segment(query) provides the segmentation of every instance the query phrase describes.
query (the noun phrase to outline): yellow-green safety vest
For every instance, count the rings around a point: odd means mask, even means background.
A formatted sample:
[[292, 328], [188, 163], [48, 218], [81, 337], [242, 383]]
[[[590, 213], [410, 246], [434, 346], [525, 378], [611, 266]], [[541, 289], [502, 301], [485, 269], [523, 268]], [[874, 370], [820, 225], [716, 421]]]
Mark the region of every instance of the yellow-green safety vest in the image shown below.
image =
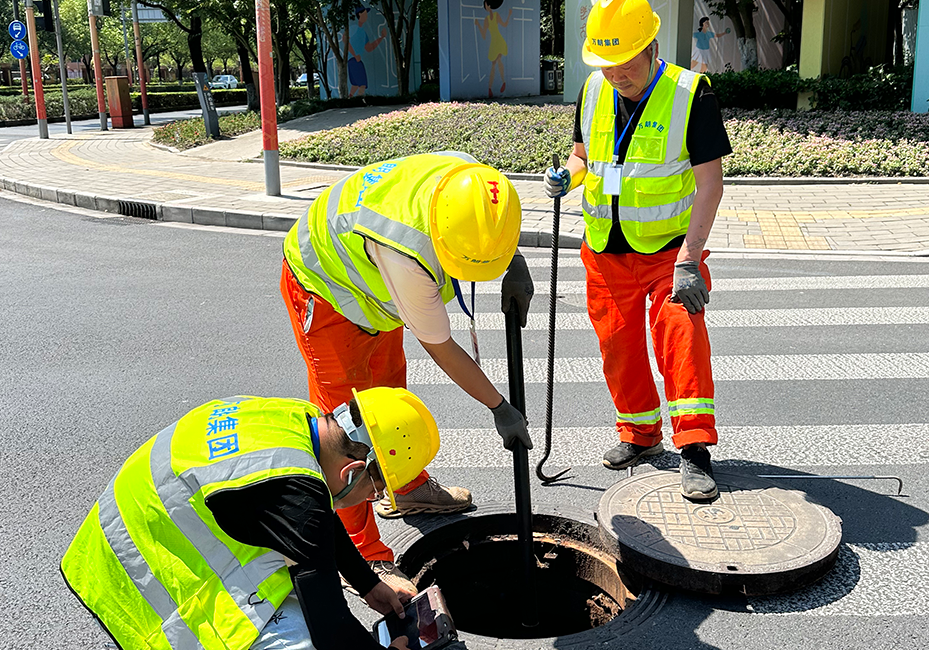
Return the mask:
[[304, 475], [324, 480], [319, 463], [314, 455], [308, 417], [317, 417], [322, 412], [312, 404], [299, 400], [239, 396], [209, 403], [194, 410], [150, 439], [125, 462], [91, 510], [62, 559], [61, 571], [69, 587], [100, 622], [123, 650], [148, 649], [194, 650], [199, 648], [230, 650], [249, 648], [294, 586], [283, 556], [269, 549], [238, 543], [221, 530], [204, 501], [210, 494], [279, 476]]
[[295, 277], [306, 290], [323, 298], [351, 322], [369, 331], [390, 331], [404, 325], [380, 273], [364, 250], [365, 241], [369, 239], [415, 260], [435, 281], [446, 304], [454, 297], [454, 288], [448, 274], [442, 269], [430, 237], [429, 208], [435, 185], [447, 171], [462, 164], [478, 162], [472, 157], [462, 152], [438, 152], [395, 159], [370, 165], [339, 181], [321, 194], [291, 229], [284, 241], [284, 256]]
[[[619, 221], [623, 234], [633, 249], [643, 253], [655, 253], [676, 237], [687, 233], [695, 192], [695, 181], [686, 144], [687, 126], [698, 82], [706, 77], [672, 64], [666, 64], [666, 69], [643, 108], [623, 162], [622, 179], [618, 201]], [[580, 117], [583, 140], [588, 159], [582, 202], [586, 243], [596, 252], [604, 251], [613, 223], [612, 196], [603, 192], [605, 169], [613, 164], [615, 141], [615, 118], [614, 90], [599, 70], [589, 75], [584, 87]]]

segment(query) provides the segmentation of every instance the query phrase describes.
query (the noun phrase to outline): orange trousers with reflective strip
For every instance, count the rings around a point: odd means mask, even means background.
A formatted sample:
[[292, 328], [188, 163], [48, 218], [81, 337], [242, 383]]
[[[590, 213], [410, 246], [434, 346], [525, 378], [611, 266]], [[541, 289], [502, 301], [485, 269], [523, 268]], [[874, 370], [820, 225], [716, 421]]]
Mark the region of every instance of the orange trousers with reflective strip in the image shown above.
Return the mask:
[[[283, 264], [280, 289], [289, 313], [296, 340], [308, 369], [309, 401], [330, 413], [339, 405], [352, 399], [352, 387], [359, 391], [375, 387], [406, 388], [406, 360], [403, 348], [403, 328], [372, 335], [363, 330], [336, 311], [327, 301], [306, 291], [294, 276], [285, 260]], [[336, 510], [355, 545], [366, 560], [393, 560], [393, 551], [382, 542], [371, 503], [364, 502], [356, 506]], [[430, 475], [424, 471], [397, 493], [404, 494], [424, 484]], [[304, 332], [308, 303], [312, 296], [313, 310], [309, 329]]]
[[[669, 403], [679, 400], [696, 398], [712, 400], [714, 396], [709, 340], [703, 311], [691, 315], [682, 304], [670, 302], [677, 249], [649, 255], [633, 253], [619, 254], [596, 254], [585, 243], [580, 254], [586, 270], [588, 313], [599, 340], [605, 378], [618, 414], [643, 414], [660, 409], [660, 402], [648, 357], [645, 326], [646, 297], [651, 301], [648, 317], [658, 370], [664, 379], [665, 394]], [[694, 443], [717, 444], [717, 434], [714, 413], [695, 413], [672, 416], [673, 442], [677, 448]], [[651, 447], [662, 440], [661, 420], [651, 423], [633, 423], [618, 417], [616, 426], [620, 441]], [[700, 266], [700, 272], [709, 290], [711, 284], [709, 270], [704, 262], [710, 251], [704, 251]]]

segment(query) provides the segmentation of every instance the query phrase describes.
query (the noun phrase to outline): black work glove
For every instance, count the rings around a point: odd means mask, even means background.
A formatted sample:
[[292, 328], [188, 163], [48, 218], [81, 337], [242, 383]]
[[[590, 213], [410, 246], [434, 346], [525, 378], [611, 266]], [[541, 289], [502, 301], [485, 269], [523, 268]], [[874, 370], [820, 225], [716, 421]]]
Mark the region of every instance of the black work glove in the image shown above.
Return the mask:
[[703, 310], [704, 305], [709, 302], [709, 293], [699, 270], [699, 263], [695, 261], [677, 262], [674, 269], [671, 301], [682, 303], [690, 314], [694, 314]]
[[515, 300], [521, 327], [525, 328], [531, 299], [534, 294], [534, 285], [525, 260], [522, 255], [514, 255], [502, 282], [502, 293], [501, 308], [504, 313], [509, 310], [510, 300]]
[[493, 415], [497, 431], [503, 439], [504, 448], [511, 451], [515, 448], [516, 441], [520, 440], [527, 449], [532, 449], [533, 445], [528, 433], [527, 422], [522, 413], [504, 399], [497, 407], [490, 409]]

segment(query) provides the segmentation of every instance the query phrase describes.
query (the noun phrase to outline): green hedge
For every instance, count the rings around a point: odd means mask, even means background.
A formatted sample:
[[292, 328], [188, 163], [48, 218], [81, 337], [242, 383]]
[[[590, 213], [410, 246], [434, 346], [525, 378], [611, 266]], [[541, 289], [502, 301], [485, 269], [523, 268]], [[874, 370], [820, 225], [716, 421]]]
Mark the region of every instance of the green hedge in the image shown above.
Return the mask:
[[[282, 159], [360, 166], [403, 155], [447, 149], [468, 152], [481, 161], [510, 172], [540, 173], [549, 166], [553, 151], [565, 159], [572, 146], [574, 110], [570, 105], [521, 106], [478, 103], [425, 104], [360, 121], [350, 126], [333, 129], [281, 144]], [[726, 176], [924, 176], [929, 168], [929, 114], [867, 111], [846, 112], [725, 109], [724, 117], [734, 153], [722, 159]]]

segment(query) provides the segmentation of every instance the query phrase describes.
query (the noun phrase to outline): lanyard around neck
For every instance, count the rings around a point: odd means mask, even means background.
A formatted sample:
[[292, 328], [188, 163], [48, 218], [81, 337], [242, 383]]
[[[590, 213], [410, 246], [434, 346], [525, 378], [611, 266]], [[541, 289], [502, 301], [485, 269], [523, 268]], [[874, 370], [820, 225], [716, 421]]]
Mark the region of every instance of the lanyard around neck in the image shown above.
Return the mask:
[[664, 71], [666, 67], [665, 61], [661, 60], [660, 65], [653, 79], [642, 98], [638, 102], [635, 108], [626, 123], [621, 134], [618, 131], [618, 125], [615, 121], [615, 116], [619, 114], [619, 105], [620, 97], [618, 91], [614, 89], [614, 135], [615, 139], [614, 150], [614, 162], [618, 162], [618, 158], [620, 146], [624, 139], [627, 131], [632, 123], [635, 116], [640, 106], [647, 100]]

